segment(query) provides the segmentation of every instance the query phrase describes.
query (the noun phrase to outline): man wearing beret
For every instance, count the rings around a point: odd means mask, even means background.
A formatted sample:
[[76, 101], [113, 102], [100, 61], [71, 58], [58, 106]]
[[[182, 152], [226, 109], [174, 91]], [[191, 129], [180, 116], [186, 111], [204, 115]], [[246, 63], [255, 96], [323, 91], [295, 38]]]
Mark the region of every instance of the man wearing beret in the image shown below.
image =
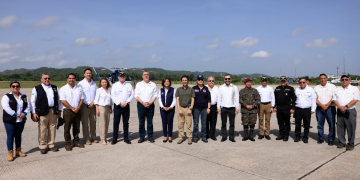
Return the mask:
[[[256, 123], [257, 117], [257, 109], [259, 108], [260, 104], [260, 95], [258, 91], [254, 88], [250, 87], [252, 86], [252, 81], [249, 77], [244, 81], [245, 85], [245, 88], [241, 89], [239, 95], [239, 102], [241, 106], [242, 120], [242, 124], [244, 128], [244, 138], [241, 140], [245, 141], [249, 139], [252, 141], [256, 141], [253, 137], [254, 128]], [[249, 131], [249, 125], [250, 127], [250, 134]]]

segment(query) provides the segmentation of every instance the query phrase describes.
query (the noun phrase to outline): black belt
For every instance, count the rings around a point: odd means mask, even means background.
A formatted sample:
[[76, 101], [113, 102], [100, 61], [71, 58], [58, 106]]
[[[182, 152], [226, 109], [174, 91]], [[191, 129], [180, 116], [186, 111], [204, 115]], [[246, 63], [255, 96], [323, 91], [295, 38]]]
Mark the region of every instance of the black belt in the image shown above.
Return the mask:
[[55, 107], [49, 107], [49, 109], [53, 109]]
[[179, 107], [185, 108], [189, 108], [191, 106], [181, 106]]
[[261, 104], [266, 105], [272, 103], [270, 102], [261, 102]]

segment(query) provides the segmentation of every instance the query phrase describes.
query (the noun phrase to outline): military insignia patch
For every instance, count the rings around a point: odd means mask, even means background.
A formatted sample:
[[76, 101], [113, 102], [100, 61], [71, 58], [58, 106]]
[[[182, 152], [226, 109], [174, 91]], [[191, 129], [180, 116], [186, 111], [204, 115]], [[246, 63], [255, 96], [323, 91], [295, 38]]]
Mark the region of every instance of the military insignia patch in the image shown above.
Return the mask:
[[23, 98], [23, 100], [26, 104], [27, 102], [27, 98]]
[[203, 91], [204, 92], [206, 92], [205, 88]]

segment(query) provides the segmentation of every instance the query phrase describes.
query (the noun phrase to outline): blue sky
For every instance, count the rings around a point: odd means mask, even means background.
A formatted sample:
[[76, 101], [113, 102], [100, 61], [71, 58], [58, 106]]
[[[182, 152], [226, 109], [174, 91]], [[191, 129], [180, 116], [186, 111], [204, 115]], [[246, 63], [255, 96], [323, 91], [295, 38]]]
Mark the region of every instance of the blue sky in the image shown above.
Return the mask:
[[294, 76], [296, 67], [298, 76], [308, 75], [315, 76], [321, 73], [336, 74], [336, 67], [340, 66], [339, 74], [343, 72], [343, 57], [345, 51], [346, 65], [346, 73], [359, 74], [360, 66], [359, 60], [360, 24], [360, 1], [237, 1], [214, 1], [210, 0], [188, 1], [105, 1], [17, 1], [1, 1], [0, 14], [0, 71], [19, 68], [56, 67], [60, 68], [82, 66], [139, 68], [156, 67], [171, 70], [224, 71], [235, 74], [250, 73], [262, 73], [274, 76], [282, 75]]

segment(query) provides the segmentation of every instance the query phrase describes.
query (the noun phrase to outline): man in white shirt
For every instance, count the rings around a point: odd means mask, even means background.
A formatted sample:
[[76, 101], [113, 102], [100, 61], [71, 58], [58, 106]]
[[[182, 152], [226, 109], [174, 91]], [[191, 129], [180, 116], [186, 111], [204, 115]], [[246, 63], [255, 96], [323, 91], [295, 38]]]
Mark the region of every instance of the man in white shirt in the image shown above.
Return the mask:
[[[274, 92], [273, 88], [267, 85], [267, 77], [262, 77], [261, 80], [261, 86], [257, 87], [257, 91], [259, 92], [261, 99], [260, 107], [258, 112], [259, 116], [259, 135], [258, 139], [263, 139], [265, 135], [266, 140], [270, 140], [270, 124], [271, 114], [274, 110], [275, 102]], [[265, 133], [264, 132], [264, 114], [265, 116]]]
[[[83, 89], [84, 95], [84, 102], [81, 108], [81, 119], [83, 132], [83, 136], [84, 140], [87, 145], [91, 145], [93, 141], [95, 143], [96, 143], [100, 142], [96, 139], [96, 108], [94, 103], [97, 87], [96, 83], [92, 80], [92, 71], [89, 67], [84, 70], [84, 79], [78, 83], [78, 87], [79, 86]], [[91, 139], [90, 141], [90, 137], [91, 135]], [[89, 130], [90, 127], [90, 131]]]
[[149, 73], [148, 71], [144, 70], [142, 75], [143, 81], [140, 82], [136, 84], [135, 91], [135, 97], [137, 100], [138, 115], [139, 121], [139, 130], [140, 138], [138, 142], [139, 143], [141, 143], [145, 141], [145, 134], [146, 136], [145, 127], [145, 117], [147, 120], [147, 132], [148, 138], [151, 143], [155, 142], [153, 138], [153, 125], [154, 107], [155, 109], [154, 102], [157, 97], [157, 88], [155, 83], [151, 82], [149, 78], [150, 78]]
[[130, 104], [134, 97], [133, 89], [131, 84], [126, 82], [126, 75], [124, 72], [120, 72], [118, 77], [119, 81], [114, 84], [111, 90], [111, 98], [114, 103], [114, 112], [113, 133], [113, 139], [111, 144], [113, 145], [117, 143], [119, 127], [121, 116], [123, 116], [123, 130], [124, 142], [131, 145], [131, 141], [130, 141], [128, 136], [129, 126], [130, 108]]
[[295, 116], [295, 134], [296, 136], [294, 142], [299, 142], [301, 138], [301, 122], [303, 119], [304, 129], [304, 134], [302, 139], [304, 143], [308, 143], [308, 137], [311, 119], [311, 114], [315, 113], [316, 105], [316, 95], [313, 89], [306, 84], [306, 78], [300, 78], [299, 81], [299, 87], [295, 91], [296, 96], [295, 109], [294, 118]]
[[221, 129], [221, 133], [222, 137], [221, 142], [223, 142], [227, 140], [227, 127], [226, 125], [227, 121], [227, 117], [229, 117], [229, 121], [230, 125], [229, 130], [229, 140], [233, 142], [235, 142], [234, 136], [235, 126], [235, 115], [239, 113], [239, 91], [237, 87], [231, 83], [231, 75], [227, 73], [224, 77], [224, 79], [225, 83], [221, 86], [219, 87], [217, 105], [217, 111], [219, 114], [221, 113], [222, 124]]
[[50, 74], [46, 73], [42, 74], [41, 80], [42, 84], [34, 87], [32, 91], [31, 101], [32, 107], [32, 120], [39, 123], [39, 138], [38, 136], [39, 142], [39, 147], [41, 154], [47, 154], [47, 148], [54, 152], [58, 152], [58, 148], [54, 146], [56, 132], [57, 118], [61, 118], [61, 114], [62, 106], [60, 100], [57, 86], [50, 84], [51, 80]]
[[75, 84], [76, 79], [76, 75], [72, 73], [71, 72], [68, 76], [67, 81], [68, 83], [60, 89], [60, 100], [64, 107], [63, 116], [65, 122], [64, 129], [65, 144], [65, 148], [68, 152], [72, 150], [71, 143], [71, 139], [70, 130], [72, 125], [73, 127], [73, 132], [72, 130], [73, 137], [73, 141], [74, 147], [84, 148], [83, 144], [79, 143], [80, 123], [81, 118], [81, 114], [80, 110], [83, 103], [84, 99], [83, 91], [81, 87]]
[[326, 74], [321, 74], [320, 73], [319, 78], [321, 84], [317, 85], [314, 89], [316, 96], [316, 102], [317, 106], [316, 111], [316, 116], [318, 123], [317, 130], [318, 128], [318, 144], [322, 144], [325, 140], [324, 131], [325, 118], [326, 119], [329, 126], [328, 143], [329, 146], [333, 145], [333, 141], [335, 140], [335, 120], [336, 110], [335, 105], [332, 100], [334, 92], [335, 92], [336, 88], [336, 86], [327, 82], [328, 79]]
[[215, 80], [214, 77], [210, 76], [209, 78], [208, 76], [208, 85], [206, 85], [208, 88], [210, 92], [211, 96], [211, 102], [210, 113], [207, 115], [206, 130], [207, 135], [206, 138], [210, 138], [215, 141], [217, 140], [215, 135], [217, 119], [217, 108], [218, 90], [219, 89], [218, 87], [213, 84], [215, 84]]
[[345, 129], [348, 136], [348, 143], [345, 149], [350, 151], [354, 149], [355, 134], [356, 128], [357, 112], [355, 108], [357, 103], [359, 99], [359, 90], [357, 87], [350, 85], [350, 80], [351, 82], [350, 76], [346, 75], [342, 75], [341, 80], [342, 86], [337, 88], [333, 96], [333, 100], [334, 104], [338, 107], [337, 114], [337, 133], [339, 141], [338, 148], [344, 148], [346, 143], [345, 134]]

